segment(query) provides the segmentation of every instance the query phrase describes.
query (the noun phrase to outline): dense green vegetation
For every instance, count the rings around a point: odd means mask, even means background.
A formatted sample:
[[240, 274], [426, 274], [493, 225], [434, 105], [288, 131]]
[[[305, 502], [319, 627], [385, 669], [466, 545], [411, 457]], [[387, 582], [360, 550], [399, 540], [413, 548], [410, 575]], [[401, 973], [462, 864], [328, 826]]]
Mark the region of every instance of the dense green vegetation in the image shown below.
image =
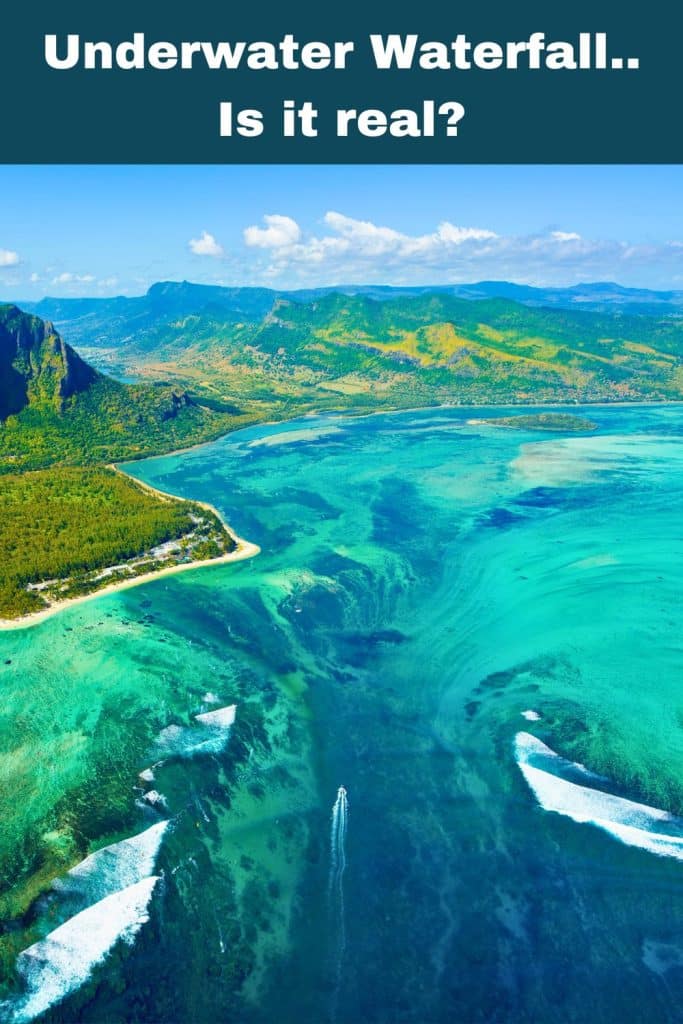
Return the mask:
[[[251, 422], [297, 416], [305, 412], [343, 409], [358, 412], [444, 403], [479, 404], [526, 404], [683, 399], [683, 323], [674, 294], [620, 294], [607, 312], [601, 310], [614, 286], [594, 286], [595, 311], [565, 308], [566, 296], [549, 309], [493, 296], [484, 284], [476, 300], [454, 294], [457, 289], [392, 291], [374, 288], [371, 295], [325, 290], [290, 296], [259, 289], [230, 289], [164, 284], [138, 299], [63, 301], [55, 311], [68, 318], [69, 335], [88, 342], [88, 354], [137, 378], [137, 383], [122, 383], [94, 369], [62, 339], [51, 324], [11, 306], [0, 306], [0, 476], [55, 466], [94, 466], [192, 445]], [[15, 547], [4, 550], [4, 591], [15, 610], [39, 599], [25, 591], [27, 581], [82, 571], [76, 563], [59, 561], [63, 550], [43, 517], [43, 533], [20, 530]], [[112, 531], [110, 547], [88, 548], [88, 572], [125, 556], [122, 536], [105, 516], [100, 539]], [[506, 425], [529, 429], [590, 430], [591, 423], [544, 414], [510, 420]], [[161, 528], [150, 503], [136, 520], [129, 547], [140, 555]], [[211, 557], [222, 550], [220, 537], [194, 537], [194, 557]], [[68, 523], [69, 480], [61, 469], [55, 478], [54, 501], [66, 487], [60, 521]], [[26, 552], [29, 540], [44, 560], [35, 566]], [[69, 578], [68, 592], [94, 584]], [[639, 302], [657, 315], [633, 313]], [[85, 540], [75, 529], [73, 550]], [[97, 477], [85, 477], [84, 485], [95, 487]], [[584, 302], [583, 291], [570, 301]]]
[[571, 414], [550, 412], [537, 414], [523, 415], [515, 415], [506, 417], [490, 418], [480, 421], [490, 425], [512, 427], [517, 429], [542, 430], [561, 432], [589, 432], [597, 429], [597, 424], [588, 418]]
[[305, 306], [282, 300], [252, 335], [250, 342], [257, 354], [273, 362], [292, 363], [322, 376], [324, 385], [340, 390], [362, 379], [374, 398], [408, 389], [422, 395], [426, 391], [441, 400], [480, 403], [491, 402], [586, 401], [645, 398], [662, 399], [683, 396], [683, 374], [679, 363], [683, 347], [683, 320], [530, 308], [502, 299], [473, 302], [439, 294], [377, 302], [363, 297], [331, 295]]
[[64, 342], [51, 325], [7, 305], [0, 307], [0, 473], [60, 464], [84, 465], [127, 459], [196, 443], [219, 435], [240, 422], [240, 410], [209, 409], [193, 401], [184, 391], [168, 387], [123, 384], [95, 371]]
[[457, 402], [463, 404], [675, 400], [683, 398], [683, 317], [666, 292], [654, 304], [645, 293], [638, 301], [656, 316], [632, 312], [640, 307], [631, 292], [625, 305], [617, 301], [604, 311], [610, 286], [595, 286], [601, 298], [596, 310], [525, 305], [507, 298], [464, 299], [445, 290], [399, 293], [374, 289], [382, 298], [326, 291], [294, 298], [271, 293], [272, 304], [264, 314], [268, 295], [263, 289], [204, 289], [188, 285], [163, 285], [138, 300], [115, 300], [117, 313], [111, 322], [101, 323], [96, 307], [68, 322], [68, 331], [87, 342], [90, 359], [140, 379], [170, 382], [178, 389], [186, 388], [229, 415], [240, 409], [245, 419], [277, 418], [307, 411], [343, 408], [355, 411]]
[[[45, 596], [62, 597], [89, 590], [94, 572], [144, 555], [159, 544], [178, 539], [176, 562], [191, 554], [193, 558], [215, 557], [234, 545], [215, 516], [194, 503], [172, 499], [163, 500], [113, 469], [66, 467], [4, 476], [2, 480], [2, 515], [0, 519], [0, 617], [9, 618], [42, 608]], [[58, 580], [57, 584], [46, 589], [28, 590], [26, 585]], [[141, 568], [147, 571], [150, 564], [142, 562]], [[131, 574], [121, 570], [116, 578]], [[154, 561], [159, 565], [168, 563], [159, 558]]]
[[[124, 385], [97, 372], [75, 353], [48, 323], [6, 304], [0, 307], [0, 617], [13, 617], [38, 609], [55, 600], [89, 592], [108, 583], [180, 561], [214, 558], [233, 548], [234, 542], [215, 515], [201, 506], [156, 496], [101, 464], [201, 441], [221, 433], [240, 420], [221, 408], [205, 409], [182, 391], [150, 385]], [[156, 546], [179, 538], [177, 550], [154, 553]]]
[[188, 446], [217, 437], [243, 422], [246, 418], [197, 405], [188, 396], [173, 389], [146, 385], [124, 385], [99, 374], [89, 389], [69, 400], [62, 411], [46, 406], [29, 406], [20, 415], [9, 417], [0, 427], [0, 473], [45, 467], [54, 464], [84, 465], [126, 460]]

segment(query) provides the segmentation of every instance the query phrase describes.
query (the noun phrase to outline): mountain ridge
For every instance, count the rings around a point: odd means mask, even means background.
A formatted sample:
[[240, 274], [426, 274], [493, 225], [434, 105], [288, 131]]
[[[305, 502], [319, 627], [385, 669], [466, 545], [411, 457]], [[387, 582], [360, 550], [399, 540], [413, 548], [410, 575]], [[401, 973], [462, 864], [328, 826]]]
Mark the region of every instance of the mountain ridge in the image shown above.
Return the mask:
[[[327, 291], [306, 302], [287, 294], [277, 295], [263, 315], [243, 319], [232, 304], [227, 311], [215, 302], [196, 311], [170, 314], [142, 324], [135, 318], [108, 337], [108, 344], [87, 349], [92, 358], [146, 379], [173, 381], [202, 394], [250, 408], [257, 418], [328, 408], [366, 409], [457, 402], [461, 404], [612, 401], [617, 400], [669, 400], [683, 398], [683, 373], [679, 365], [683, 347], [683, 316], [645, 316], [620, 307], [610, 312], [523, 305], [508, 297], [491, 297], [473, 301], [443, 291], [382, 297]], [[178, 295], [194, 295], [194, 286], [173, 287], [175, 309]]]
[[[617, 303], [608, 310], [526, 304], [502, 295], [466, 299], [450, 290], [392, 289], [377, 295], [327, 289], [295, 293], [160, 281], [138, 299], [63, 300], [55, 313], [71, 315], [64, 330], [86, 363], [47, 326], [52, 359], [61, 351], [76, 369], [73, 380], [89, 375], [85, 389], [65, 401], [71, 424], [83, 436], [79, 458], [92, 458], [84, 437], [92, 433], [98, 452], [124, 449], [127, 457], [177, 448], [259, 420], [288, 418], [309, 412], [346, 411], [358, 413], [417, 405], [558, 404], [621, 401], [670, 401], [683, 399], [683, 318], [669, 309], [654, 316], [633, 311], [633, 289], [626, 289], [627, 305]], [[56, 402], [43, 402], [43, 434], [36, 428], [31, 446], [48, 458], [46, 424], [55, 427]], [[580, 293], [604, 296], [622, 287], [600, 282], [580, 287]], [[126, 383], [97, 373], [98, 369], [123, 377]], [[132, 440], [136, 429], [144, 437], [141, 445]], [[102, 418], [106, 413], [98, 431], [87, 424]]]
[[12, 304], [0, 304], [0, 473], [59, 464], [94, 464], [135, 457], [209, 439], [232, 428], [236, 416], [209, 409], [196, 402], [186, 390], [149, 384], [126, 384], [109, 378], [92, 367], [64, 340], [51, 323], [24, 312]]
[[59, 335], [50, 321], [44, 321], [36, 316], [26, 316], [16, 305], [0, 306], [0, 420], [19, 414], [34, 398], [42, 397], [62, 412], [68, 399], [94, 382], [98, 375]]
[[660, 312], [670, 311], [683, 313], [683, 290], [658, 290], [625, 286], [612, 282], [588, 282], [570, 286], [546, 287], [521, 284], [507, 281], [483, 281], [466, 284], [398, 286], [384, 285], [338, 284], [314, 288], [274, 289], [261, 286], [231, 286], [200, 284], [184, 281], [155, 281], [143, 295], [81, 298], [58, 298], [46, 296], [37, 301], [16, 301], [20, 307], [57, 323], [94, 314], [99, 311], [115, 317], [127, 310], [133, 315], [144, 315], [164, 304], [166, 312], [181, 313], [195, 312], [208, 305], [217, 305], [245, 315], [265, 315], [265, 308], [280, 296], [305, 303], [332, 292], [351, 295], [359, 294], [380, 299], [435, 293], [443, 293], [472, 300], [496, 297], [513, 299], [524, 304], [569, 308], [604, 309], [615, 305], [633, 307], [632, 311], [656, 308]]

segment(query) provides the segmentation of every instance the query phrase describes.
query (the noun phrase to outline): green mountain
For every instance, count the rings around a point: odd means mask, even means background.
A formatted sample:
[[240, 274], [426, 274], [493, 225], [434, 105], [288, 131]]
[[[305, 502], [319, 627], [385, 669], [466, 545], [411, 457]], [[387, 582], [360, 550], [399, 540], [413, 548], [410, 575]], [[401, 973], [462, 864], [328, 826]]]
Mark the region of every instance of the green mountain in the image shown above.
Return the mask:
[[[255, 308], [244, 317], [213, 302], [195, 313], [169, 313], [143, 329], [127, 331], [98, 354], [129, 374], [191, 387], [193, 392], [221, 401], [235, 402], [256, 419], [331, 407], [362, 410], [411, 404], [516, 402], [520, 403], [634, 400], [671, 400], [683, 397], [683, 318], [672, 314], [653, 316], [624, 312], [619, 308], [606, 313], [530, 306], [502, 298], [467, 300], [442, 292], [377, 299], [366, 296], [329, 292], [305, 303], [280, 296], [262, 317]], [[179, 288], [185, 302], [194, 286]], [[176, 309], [180, 296], [171, 288]]]
[[229, 287], [183, 282], [156, 282], [145, 295], [131, 297], [121, 296], [110, 298], [45, 298], [38, 302], [19, 302], [20, 307], [54, 323], [68, 335], [72, 345], [107, 346], [135, 338], [174, 319], [192, 315], [216, 315], [225, 322], [258, 322], [269, 312], [276, 300], [284, 298], [303, 304], [317, 301], [332, 293], [351, 296], [358, 295], [381, 301], [435, 294], [476, 301], [494, 298], [504, 298], [533, 307], [582, 310], [597, 312], [621, 312], [660, 316], [683, 314], [683, 291], [660, 291], [626, 287], [610, 282], [585, 283], [566, 288], [552, 287], [541, 288], [504, 281], [484, 281], [470, 284], [427, 286], [342, 285], [294, 290], [275, 290], [262, 287]]
[[[71, 372], [77, 388], [59, 415], [48, 402], [51, 415], [69, 419], [73, 433], [96, 415], [104, 428], [88, 435], [88, 456], [101, 460], [117, 439], [126, 454], [172, 447], [243, 423], [325, 409], [365, 410], [455, 402], [468, 404], [675, 400], [683, 398], [683, 317], [678, 310], [679, 293], [657, 293], [600, 283], [553, 292], [497, 282], [435, 290], [367, 288], [372, 294], [324, 289], [286, 294], [259, 288], [232, 288], [165, 282], [138, 298], [45, 300], [40, 307], [55, 306], [70, 339], [89, 362], [127, 380], [156, 382], [157, 390], [137, 390], [97, 374], [78, 391], [79, 371]], [[566, 305], [542, 306], [538, 302], [561, 292]], [[525, 298], [487, 297], [494, 290]], [[585, 309], [591, 299], [607, 309]], [[40, 428], [45, 437], [45, 415]]]
[[50, 325], [35, 317], [27, 317], [14, 306], [0, 307], [0, 420], [5, 420], [11, 415], [18, 415], [30, 405], [46, 407], [56, 412], [63, 412], [70, 398], [92, 385], [98, 375], [54, 332]]
[[196, 402], [182, 389], [144, 384], [128, 385], [108, 378], [88, 365], [60, 336], [50, 323], [3, 304], [0, 308], [0, 472], [37, 468], [57, 463], [83, 465], [133, 457], [194, 443], [220, 434], [240, 422], [239, 411], [212, 410]]
[[[156, 287], [132, 316], [123, 306], [109, 324], [106, 346], [96, 332], [78, 355], [50, 324], [11, 305], [0, 306], [0, 474], [5, 474], [5, 519], [12, 494], [16, 519], [28, 529], [10, 526], [0, 578], [0, 611], [18, 615], [41, 600], [31, 588], [37, 581], [57, 588], [51, 598], [97, 582], [100, 565], [119, 559], [121, 550], [136, 552], [136, 561], [154, 562], [148, 539], [179, 530], [173, 510], [158, 511], [156, 498], [141, 508], [139, 495], [92, 467], [198, 443], [247, 423], [333, 409], [361, 412], [440, 403], [530, 405], [595, 401], [678, 400], [683, 399], [683, 318], [675, 314], [642, 315], [615, 309], [605, 313], [524, 305], [508, 298], [467, 299], [443, 292], [376, 297], [327, 291], [303, 302], [261, 290], [209, 289], [209, 301], [193, 312], [197, 296], [194, 285]], [[117, 362], [137, 383], [111, 379], [82, 358], [86, 351]], [[101, 508], [88, 518], [86, 542], [74, 544], [69, 508]], [[58, 552], [83, 549], [91, 579], [83, 583], [81, 562], [68, 563], [74, 578], [64, 579]], [[114, 486], [121, 511], [115, 528], [89, 529], [89, 523], [104, 523]], [[586, 422], [561, 423], [535, 416], [536, 428], [590, 429]], [[208, 549], [203, 532], [197, 541], [196, 558]], [[120, 526], [130, 520], [131, 537]], [[25, 472], [50, 467], [48, 474]]]

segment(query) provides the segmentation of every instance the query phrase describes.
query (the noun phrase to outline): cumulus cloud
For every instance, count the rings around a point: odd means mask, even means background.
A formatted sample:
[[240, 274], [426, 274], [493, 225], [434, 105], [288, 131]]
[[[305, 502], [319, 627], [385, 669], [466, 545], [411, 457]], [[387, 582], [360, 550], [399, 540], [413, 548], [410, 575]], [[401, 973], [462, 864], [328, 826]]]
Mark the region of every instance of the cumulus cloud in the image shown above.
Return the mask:
[[302, 232], [296, 221], [289, 217], [277, 214], [263, 216], [263, 221], [268, 226], [264, 228], [254, 225], [247, 227], [244, 231], [244, 241], [248, 246], [269, 249], [276, 249], [288, 247], [298, 242]]
[[81, 275], [70, 272], [63, 272], [52, 278], [52, 284], [62, 285], [69, 284], [83, 284], [95, 282], [95, 276], [91, 274], [85, 274]]
[[204, 230], [199, 238], [191, 239], [188, 244], [191, 251], [195, 255], [219, 258], [223, 256], [224, 252], [223, 248], [212, 234]]
[[619, 278], [627, 268], [638, 270], [639, 264], [681, 266], [683, 250], [669, 242], [658, 245], [630, 244], [624, 241], [587, 239], [573, 231], [552, 230], [521, 236], [502, 236], [489, 227], [460, 225], [444, 220], [426, 234], [409, 234], [390, 227], [329, 210], [323, 218], [326, 231], [306, 234], [294, 219], [278, 214], [264, 217], [265, 228], [253, 225], [244, 229], [244, 242], [250, 247], [262, 250], [267, 262], [260, 261], [258, 268], [263, 278], [317, 283], [386, 282], [397, 284], [454, 282], [492, 277], [501, 277], [529, 283], [565, 283], [589, 279]]
[[7, 249], [0, 248], [0, 267], [9, 267], [18, 265], [20, 262], [19, 254], [15, 251]]
[[264, 217], [267, 228], [252, 226], [244, 230], [244, 239], [247, 245], [272, 250], [278, 259], [297, 262], [320, 263], [331, 257], [343, 255], [368, 257], [391, 256], [399, 258], [430, 255], [434, 251], [461, 245], [464, 241], [475, 240], [479, 241], [497, 238], [496, 234], [488, 229], [458, 227], [446, 221], [442, 222], [433, 234], [418, 236], [410, 236], [386, 226], [377, 225], [370, 221], [358, 220], [334, 211], [325, 213], [324, 221], [334, 234], [318, 237], [312, 236], [302, 241], [301, 227], [292, 218], [280, 215], [269, 215]]

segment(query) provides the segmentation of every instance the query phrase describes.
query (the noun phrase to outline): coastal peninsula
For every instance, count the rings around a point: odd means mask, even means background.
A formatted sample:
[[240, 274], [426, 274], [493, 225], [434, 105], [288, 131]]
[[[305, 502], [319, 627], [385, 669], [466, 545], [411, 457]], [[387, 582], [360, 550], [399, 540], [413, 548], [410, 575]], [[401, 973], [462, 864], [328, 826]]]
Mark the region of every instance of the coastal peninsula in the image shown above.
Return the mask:
[[40, 471], [3, 477], [3, 516], [0, 522], [0, 589], [0, 629], [35, 624], [69, 604], [109, 591], [128, 588], [164, 574], [183, 572], [204, 565], [239, 561], [259, 553], [258, 547], [234, 535], [215, 508], [202, 502], [182, 500], [134, 480], [118, 468], [113, 466], [98, 468], [65, 467], [57, 471]]
[[139, 483], [111, 463], [210, 439], [233, 425], [236, 419], [196, 403], [186, 392], [166, 386], [122, 384], [100, 373], [78, 356], [49, 323], [7, 304], [0, 307], [0, 629], [32, 624], [71, 602], [108, 590], [132, 586], [163, 573], [186, 571], [199, 565], [235, 560], [255, 554], [259, 550], [234, 536], [215, 508], [198, 502], [182, 500]]

